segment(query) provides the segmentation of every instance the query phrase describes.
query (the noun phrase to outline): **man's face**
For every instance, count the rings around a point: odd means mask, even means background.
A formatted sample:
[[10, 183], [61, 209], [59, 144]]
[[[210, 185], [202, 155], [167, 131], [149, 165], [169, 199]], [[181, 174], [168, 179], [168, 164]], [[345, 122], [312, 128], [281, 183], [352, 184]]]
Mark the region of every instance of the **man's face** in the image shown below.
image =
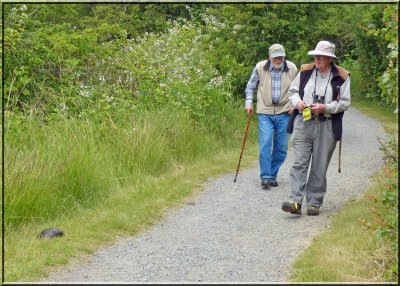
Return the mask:
[[270, 59], [274, 67], [277, 68], [281, 67], [282, 63], [283, 65], [284, 57], [271, 57], [270, 55]]
[[333, 58], [326, 56], [315, 55], [314, 58], [314, 63], [317, 69], [324, 70], [326, 70], [330, 65], [330, 61], [331, 63], [332, 59]]

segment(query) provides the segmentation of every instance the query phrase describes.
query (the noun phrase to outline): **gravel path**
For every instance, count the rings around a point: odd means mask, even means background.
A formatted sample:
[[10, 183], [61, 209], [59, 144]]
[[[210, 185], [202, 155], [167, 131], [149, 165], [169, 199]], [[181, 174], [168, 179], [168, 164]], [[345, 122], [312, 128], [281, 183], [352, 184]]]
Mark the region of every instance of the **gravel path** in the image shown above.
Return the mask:
[[134, 283], [153, 282], [191, 283], [220, 282], [287, 282], [290, 272], [290, 265], [295, 259], [311, 242], [312, 238], [329, 226], [330, 219], [349, 199], [360, 196], [368, 187], [370, 183], [369, 176], [376, 172], [382, 165], [381, 154], [377, 137], [385, 137], [385, 133], [378, 122], [363, 115], [352, 107], [345, 113], [342, 155], [341, 174], [338, 173], [338, 145], [332, 159], [328, 173], [328, 190], [319, 216], [314, 217], [305, 215], [297, 216], [280, 211], [282, 202], [287, 199], [289, 184], [289, 170], [292, 160], [291, 148], [286, 161], [281, 168], [278, 179], [280, 186], [269, 190], [262, 190], [260, 186], [258, 162], [254, 162], [254, 166], [240, 172], [236, 183], [233, 183], [234, 173], [227, 174], [206, 183], [203, 191], [199, 192], [190, 198], [190, 203], [181, 205], [168, 211], [164, 220], [147, 231], [133, 237], [119, 239], [113, 246], [102, 249], [90, 256], [87, 261], [75, 263], [53, 273], [41, 282], [127, 282]]

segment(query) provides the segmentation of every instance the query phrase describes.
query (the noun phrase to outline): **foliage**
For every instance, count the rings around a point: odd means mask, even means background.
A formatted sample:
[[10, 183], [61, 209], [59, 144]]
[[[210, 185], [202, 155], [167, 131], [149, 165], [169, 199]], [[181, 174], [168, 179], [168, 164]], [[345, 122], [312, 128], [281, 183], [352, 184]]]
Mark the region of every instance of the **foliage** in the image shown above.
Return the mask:
[[[309, 5], [300, 6], [289, 4], [285, 5], [257, 4], [216, 4], [209, 7], [203, 15], [202, 21], [207, 35], [206, 42], [211, 57], [211, 61], [222, 75], [229, 75], [232, 79], [232, 91], [234, 96], [238, 98], [243, 96], [244, 90], [253, 68], [257, 62], [268, 58], [268, 47], [275, 43], [280, 43], [285, 46], [287, 58], [298, 65], [311, 59], [306, 54], [308, 43], [304, 36], [309, 33], [310, 28], [308, 24], [309, 18], [314, 16], [314, 12], [320, 10], [319, 6], [311, 10]], [[287, 19], [290, 14], [290, 20]]]
[[[84, 207], [105, 199], [110, 191], [118, 186], [114, 178], [129, 178], [138, 173], [156, 175], [163, 171], [175, 160], [179, 162], [194, 160], [203, 154], [215, 152], [219, 143], [229, 147], [225, 140], [232, 137], [238, 123], [238, 106], [232, 99], [229, 92], [229, 77], [226, 81], [209, 62], [202, 40], [204, 36], [199, 28], [184, 20], [164, 23], [169, 28], [163, 33], [146, 33], [135, 39], [126, 39], [125, 30], [114, 24], [104, 23], [100, 26], [77, 31], [68, 24], [62, 23], [55, 24], [51, 27], [36, 27], [36, 31], [29, 31], [21, 25], [20, 32], [25, 35], [19, 39], [12, 41], [14, 30], [7, 31], [7, 37], [14, 46], [9, 47], [7, 61], [7, 73], [12, 84], [7, 91], [8, 97], [6, 114], [7, 146], [7, 182], [9, 207], [7, 214], [7, 225], [13, 228], [33, 219], [45, 220], [70, 213], [77, 207]], [[22, 55], [17, 46], [22, 46], [30, 42], [34, 47]], [[187, 124], [169, 128], [168, 121], [182, 121]], [[206, 151], [209, 141], [213, 142], [215, 149]], [[113, 39], [105, 40], [104, 35], [108, 33], [113, 33]], [[42, 204], [32, 204], [40, 194]], [[25, 11], [29, 9], [22, 6], [15, 11]], [[161, 116], [163, 111], [168, 111], [168, 116]], [[26, 146], [17, 150], [13, 146]]]
[[[152, 81], [142, 83], [127, 74], [132, 73], [146, 73], [144, 62], [140, 67], [144, 70], [119, 70], [123, 56], [119, 58], [115, 55], [123, 54], [126, 48], [135, 49], [134, 43], [141, 41], [140, 47], [147, 47], [143, 42], [146, 36], [166, 38], [180, 25], [186, 25], [187, 37], [197, 37], [193, 47], [207, 64], [215, 70], [213, 77], [220, 77], [226, 83], [224, 88], [236, 98], [241, 98], [250, 73], [256, 62], [266, 58], [270, 44], [278, 42], [284, 45], [289, 59], [298, 65], [312, 61], [307, 51], [314, 48], [317, 41], [327, 38], [336, 44], [339, 61], [359, 61], [363, 72], [360, 94], [367, 98], [378, 99], [382, 96], [388, 104], [396, 104], [397, 72], [397, 38], [394, 9], [395, 5], [386, 5], [384, 16], [380, 4], [350, 5], [312, 4], [187, 4], [112, 4], [74, 4], [56, 5], [34, 4], [6, 4], [5, 9], [5, 69], [7, 110], [20, 109], [30, 114], [37, 114], [45, 117], [49, 114], [68, 111], [73, 116], [92, 112], [100, 100], [105, 101], [112, 97], [120, 101], [121, 105], [131, 105], [139, 92], [139, 84], [143, 88]], [[181, 54], [180, 48], [191, 43], [181, 37], [185, 45], [177, 45], [171, 50], [160, 48], [166, 53]], [[107, 95], [99, 96], [97, 90], [106, 91]], [[375, 55], [389, 55], [382, 58]], [[160, 65], [151, 68], [157, 69]]]
[[397, 220], [398, 196], [397, 190], [398, 184], [397, 180], [398, 176], [398, 143], [396, 142], [396, 138], [392, 137], [390, 139], [384, 142], [380, 139], [379, 141], [381, 145], [380, 150], [384, 153], [383, 159], [385, 162], [385, 173], [387, 174], [388, 182], [385, 186], [385, 190], [382, 197], [380, 200], [386, 210], [380, 213], [377, 213], [378, 219], [381, 223], [378, 229], [378, 233], [380, 236], [385, 235], [389, 235], [394, 244], [397, 238], [397, 226], [398, 222]]
[[383, 174], [386, 179], [382, 190], [375, 195], [369, 196], [369, 200], [373, 203], [371, 210], [373, 217], [371, 221], [362, 220], [360, 221], [364, 226], [366, 228], [373, 229], [378, 240], [383, 241], [389, 246], [391, 255], [388, 255], [388, 258], [384, 259], [377, 259], [382, 260], [383, 275], [386, 281], [394, 281], [398, 276], [398, 258], [393, 254], [398, 252], [398, 168], [398, 146], [396, 138], [392, 137], [386, 140], [378, 138], [379, 142], [381, 145], [380, 149], [383, 153], [383, 159], [385, 163]]
[[[339, 64], [349, 69], [356, 85], [352, 86], [352, 93], [361, 98], [377, 100], [396, 108], [398, 87], [397, 5], [387, 4], [273, 4], [269, 3], [223, 4], [192, 3], [188, 4], [133, 3], [25, 4], [4, 3], [4, 13], [4, 74], [5, 147], [6, 230], [17, 230], [29, 224], [43, 223], [71, 216], [76, 210], [93, 208], [107, 200], [118, 188], [134, 186], [141, 190], [144, 178], [153, 180], [175, 170], [170, 168], [213, 157], [218, 151], [225, 152], [241, 143], [244, 119], [243, 106], [244, 90], [254, 65], [268, 56], [268, 46], [278, 42], [285, 46], [287, 58], [299, 66], [313, 60], [306, 52], [313, 49], [319, 40], [328, 39], [336, 44]], [[396, 195], [394, 183], [389, 183], [382, 197], [377, 199], [383, 211], [377, 211], [377, 219], [381, 224], [377, 231], [384, 238], [394, 239], [393, 231], [396, 227], [393, 212]], [[388, 177], [397, 176], [396, 169], [387, 166]]]
[[386, 58], [382, 57], [378, 57], [375, 55], [388, 55], [387, 45], [381, 35], [372, 31], [383, 28], [383, 24], [381, 20], [382, 19], [383, 11], [382, 7], [377, 5], [366, 5], [362, 14], [358, 15], [359, 23], [355, 32], [355, 40], [357, 47], [357, 54], [363, 73], [363, 75], [360, 92], [366, 98], [373, 100], [378, 100], [380, 97], [381, 91], [377, 83], [377, 79], [383, 72], [388, 64]]
[[381, 96], [387, 105], [394, 107], [396, 107], [396, 113], [398, 113], [398, 5], [389, 5], [384, 9], [383, 22], [385, 27], [376, 32], [383, 34], [389, 52], [387, 56], [388, 64], [386, 69], [382, 75], [378, 79], [378, 84], [382, 91]]

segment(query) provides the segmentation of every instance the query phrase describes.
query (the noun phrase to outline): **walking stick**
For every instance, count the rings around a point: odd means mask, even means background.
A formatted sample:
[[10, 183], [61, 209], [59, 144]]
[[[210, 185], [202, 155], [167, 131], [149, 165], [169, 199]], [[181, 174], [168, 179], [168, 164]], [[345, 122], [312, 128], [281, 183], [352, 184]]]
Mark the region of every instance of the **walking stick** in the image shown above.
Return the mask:
[[243, 152], [245, 145], [247, 136], [250, 123], [252, 115], [252, 113], [250, 113], [248, 117], [247, 122], [245, 134], [242, 145], [242, 147], [238, 164], [234, 181], [236, 184], [236, 181], [238, 174], [241, 161]]

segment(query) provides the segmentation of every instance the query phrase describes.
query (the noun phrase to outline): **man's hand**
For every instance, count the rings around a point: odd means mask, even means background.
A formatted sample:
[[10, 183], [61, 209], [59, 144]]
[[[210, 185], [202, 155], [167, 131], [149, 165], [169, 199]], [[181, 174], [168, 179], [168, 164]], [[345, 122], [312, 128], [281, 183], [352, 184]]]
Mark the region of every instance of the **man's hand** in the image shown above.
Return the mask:
[[304, 110], [304, 109], [306, 106], [304, 102], [305, 101], [299, 100], [297, 103], [297, 107], [300, 111]]
[[252, 106], [245, 108], [246, 112], [249, 114], [253, 114], [253, 106]]
[[315, 104], [311, 104], [311, 109], [313, 114], [317, 116], [318, 114], [322, 113], [326, 110], [326, 106], [325, 104], [317, 103], [313, 103]]

